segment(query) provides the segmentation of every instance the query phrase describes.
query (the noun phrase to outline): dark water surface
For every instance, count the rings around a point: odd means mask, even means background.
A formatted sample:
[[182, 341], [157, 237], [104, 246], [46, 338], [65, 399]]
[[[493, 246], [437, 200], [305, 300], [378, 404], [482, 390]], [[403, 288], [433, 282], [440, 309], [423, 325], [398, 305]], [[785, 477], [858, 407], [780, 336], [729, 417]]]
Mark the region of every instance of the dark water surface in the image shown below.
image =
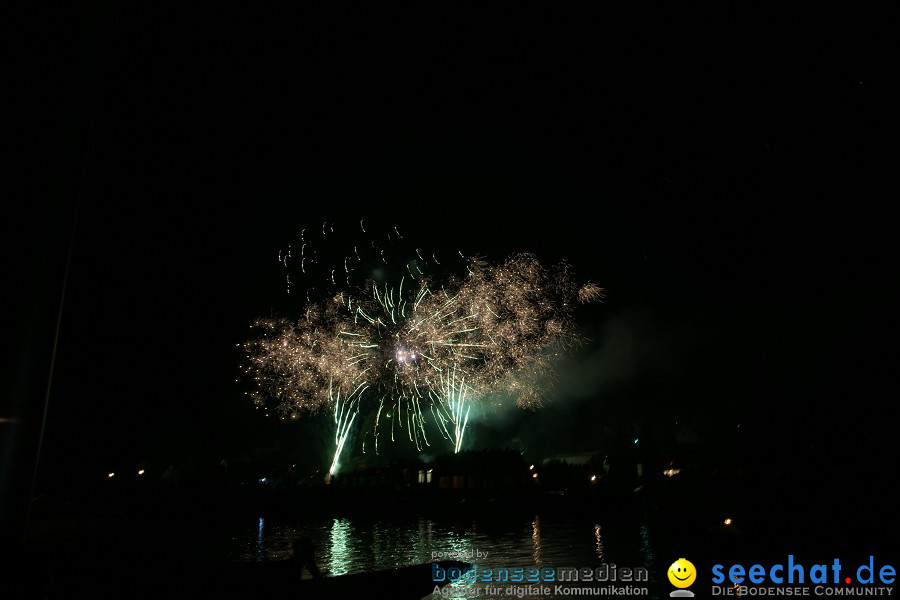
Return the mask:
[[[644, 585], [652, 588], [655, 595], [657, 565], [647, 522], [638, 515], [603, 520], [587, 514], [550, 514], [545, 515], [476, 517], [448, 514], [441, 516], [392, 516], [386, 519], [370, 516], [307, 518], [262, 515], [244, 520], [230, 542], [229, 559], [238, 562], [283, 560], [290, 557], [292, 542], [300, 536], [311, 537], [317, 550], [317, 563], [330, 575], [357, 573], [409, 565], [444, 558], [452, 558], [474, 563], [480, 568], [551, 567], [597, 567], [603, 562], [630, 567], [645, 567], [650, 580]], [[466, 597], [463, 583], [449, 585], [450, 598]], [[553, 596], [523, 594], [522, 598], [540, 598]]]
[[[545, 497], [535, 504], [517, 496], [505, 496], [473, 506], [463, 501], [449, 502], [427, 496], [408, 498], [403, 502], [374, 497], [364, 490], [314, 503], [306, 495], [269, 506], [230, 505], [212, 496], [189, 506], [180, 504], [152, 513], [41, 518], [34, 523], [28, 575], [22, 578], [32, 597], [69, 597], [74, 589], [100, 597], [175, 597], [208, 591], [208, 583], [219, 581], [227, 588], [232, 570], [246, 574], [239, 579], [253, 585], [272, 571], [267, 567], [292, 558], [294, 540], [306, 536], [314, 543], [317, 565], [329, 576], [364, 573], [452, 558], [475, 564], [479, 569], [552, 568], [596, 568], [602, 565], [647, 569], [647, 581], [630, 584], [647, 590], [643, 597], [667, 597], [672, 590], [666, 571], [677, 558], [688, 558], [697, 568], [695, 591], [708, 596], [713, 565], [786, 563], [790, 555], [797, 564], [831, 564], [836, 557], [848, 568], [864, 564], [872, 557], [875, 565], [897, 565], [896, 513], [874, 502], [835, 502], [825, 488], [797, 497], [773, 485], [752, 494], [751, 488], [728, 495], [738, 503], [705, 502], [697, 491], [642, 502], [632, 496], [612, 503]], [[445, 588], [450, 598], [472, 597], [458, 581]], [[562, 597], [551, 585], [550, 592], [517, 594], [521, 599]], [[372, 590], [368, 597], [400, 597], [399, 590]], [[510, 595], [481, 592], [479, 598], [506, 597]], [[724, 516], [735, 517], [728, 527], [722, 523]]]

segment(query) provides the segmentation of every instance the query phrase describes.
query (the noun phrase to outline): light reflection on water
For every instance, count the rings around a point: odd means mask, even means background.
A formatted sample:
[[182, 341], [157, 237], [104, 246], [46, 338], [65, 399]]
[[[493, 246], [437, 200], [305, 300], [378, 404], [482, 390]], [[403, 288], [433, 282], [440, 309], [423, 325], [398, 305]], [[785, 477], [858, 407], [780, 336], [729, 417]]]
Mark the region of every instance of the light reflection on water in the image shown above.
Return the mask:
[[353, 558], [351, 536], [352, 538], [352, 529], [348, 520], [334, 518], [330, 533], [330, 560], [328, 563], [328, 570], [333, 575], [341, 575], [347, 573], [351, 570]]
[[265, 539], [264, 535], [265, 529], [265, 519], [261, 515], [258, 520], [257, 533], [257, 560], [260, 561], [265, 560]]
[[[292, 519], [272, 516], [261, 517], [235, 536], [230, 554], [230, 560], [244, 562], [284, 560], [291, 557], [293, 541], [302, 535], [311, 538], [315, 546], [317, 563], [330, 575], [365, 572], [433, 561], [433, 553], [458, 554], [460, 560], [476, 563], [479, 567], [500, 568], [527, 567], [598, 567], [602, 561], [630, 567], [642, 566], [648, 568], [650, 581], [639, 585], [649, 588], [651, 597], [656, 597], [654, 558], [647, 524], [637, 519], [602, 524], [589, 517], [535, 514], [531, 519], [511, 519], [499, 524], [488, 519], [467, 520], [450, 518], [394, 517], [376, 521], [360, 517]], [[465, 598], [464, 584], [454, 583], [448, 586], [449, 598]], [[543, 597], [524, 595], [523, 599]]]

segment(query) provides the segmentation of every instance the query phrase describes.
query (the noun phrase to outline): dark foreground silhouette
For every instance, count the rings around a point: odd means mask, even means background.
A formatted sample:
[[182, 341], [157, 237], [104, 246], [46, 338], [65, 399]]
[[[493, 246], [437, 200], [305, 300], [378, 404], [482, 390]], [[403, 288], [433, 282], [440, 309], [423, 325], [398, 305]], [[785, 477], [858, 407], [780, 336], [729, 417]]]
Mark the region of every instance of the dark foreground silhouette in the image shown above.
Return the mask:
[[[432, 579], [432, 563], [426, 563], [365, 573], [330, 576], [321, 572], [317, 567], [304, 575], [304, 569], [310, 568], [301, 557], [282, 561], [251, 563], [145, 563], [124, 562], [116, 564], [92, 565], [81, 562], [46, 564], [20, 571], [20, 594], [12, 597], [51, 599], [81, 597], [95, 599], [161, 598], [254, 597], [336, 598], [358, 594], [363, 597], [385, 596], [418, 600], [433, 591], [436, 584]], [[442, 569], [457, 568], [465, 571], [470, 565], [457, 561], [442, 561], [437, 563]]]

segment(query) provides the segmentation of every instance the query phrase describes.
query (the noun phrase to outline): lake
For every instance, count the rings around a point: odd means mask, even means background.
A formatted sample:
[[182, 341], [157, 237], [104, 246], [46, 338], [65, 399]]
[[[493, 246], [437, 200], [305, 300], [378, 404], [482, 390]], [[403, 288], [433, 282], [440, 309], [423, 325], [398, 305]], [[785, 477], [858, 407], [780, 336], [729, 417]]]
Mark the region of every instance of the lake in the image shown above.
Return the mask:
[[[292, 541], [302, 536], [309, 537], [315, 545], [318, 566], [330, 575], [357, 573], [427, 562], [441, 558], [455, 558], [476, 564], [478, 568], [507, 569], [518, 567], [558, 568], [562, 567], [595, 568], [607, 563], [625, 567], [645, 567], [650, 580], [642, 585], [651, 589], [650, 597], [656, 597], [657, 568], [649, 525], [638, 515], [614, 518], [581, 513], [575, 514], [557, 513], [524, 515], [514, 511], [504, 517], [495, 511], [489, 516], [453, 515], [415, 515], [382, 517], [378, 515], [292, 518], [282, 515], [247, 518], [232, 538], [229, 553], [230, 560], [240, 562], [284, 560], [292, 555]], [[446, 588], [450, 598], [466, 598], [466, 583], [454, 582]], [[548, 598], [556, 595], [522, 594], [522, 598]], [[479, 582], [482, 589], [488, 584]]]

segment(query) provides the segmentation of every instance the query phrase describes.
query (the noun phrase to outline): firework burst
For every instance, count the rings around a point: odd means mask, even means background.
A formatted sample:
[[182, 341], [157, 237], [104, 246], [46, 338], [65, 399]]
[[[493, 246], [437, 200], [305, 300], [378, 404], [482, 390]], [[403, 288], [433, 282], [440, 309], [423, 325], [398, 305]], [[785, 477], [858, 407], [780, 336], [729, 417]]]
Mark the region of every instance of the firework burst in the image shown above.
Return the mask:
[[[274, 399], [284, 419], [330, 407], [335, 415], [335, 453], [330, 473], [337, 471], [339, 457], [361, 406], [369, 402], [378, 407], [375, 422], [376, 451], [386, 406], [390, 416], [391, 440], [400, 428], [419, 449], [428, 444], [425, 414], [430, 412], [441, 434], [460, 452], [471, 410], [511, 392], [520, 408], [539, 408], [552, 384], [554, 358], [580, 341], [573, 331], [573, 315], [576, 304], [601, 300], [603, 290], [592, 284], [577, 287], [566, 264], [547, 269], [531, 254], [518, 254], [495, 266], [479, 259], [464, 259], [464, 271], [440, 281], [424, 275], [429, 267], [440, 264], [434, 253], [431, 266], [419, 249], [394, 277], [368, 278], [359, 286], [349, 285], [352, 262], [363, 263], [356, 244], [354, 254], [343, 257], [345, 287], [334, 276], [335, 269], [321, 268], [314, 279], [329, 290], [329, 296], [317, 302], [310, 300], [297, 321], [279, 319], [259, 320], [255, 326], [260, 333], [244, 346], [247, 356], [246, 374], [256, 384], [251, 396], [258, 405]], [[311, 270], [319, 255], [304, 247], [300, 268]], [[372, 243], [373, 255], [387, 265], [384, 249]], [[326, 222], [322, 234], [334, 230]]]

